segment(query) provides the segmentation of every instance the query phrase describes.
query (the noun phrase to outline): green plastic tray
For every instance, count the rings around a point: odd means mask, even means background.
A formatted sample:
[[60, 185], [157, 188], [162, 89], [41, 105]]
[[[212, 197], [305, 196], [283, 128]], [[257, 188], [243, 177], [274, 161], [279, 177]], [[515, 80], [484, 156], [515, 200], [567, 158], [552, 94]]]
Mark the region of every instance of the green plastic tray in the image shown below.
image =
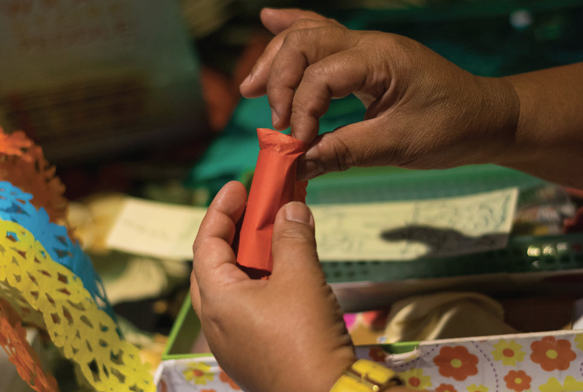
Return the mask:
[[[411, 261], [369, 261], [361, 260], [337, 262], [323, 262], [322, 266], [329, 282], [334, 283], [362, 281], [395, 281], [409, 279], [426, 279], [485, 274], [543, 272], [583, 269], [583, 234], [511, 238], [506, 249], [456, 257], [419, 259]], [[513, 187], [525, 189], [544, 184], [543, 181], [516, 171], [491, 165], [482, 165], [443, 170], [419, 171], [389, 168], [352, 169], [344, 173], [333, 173], [311, 181], [308, 188], [307, 204], [335, 203], [362, 203], [395, 200], [416, 200], [443, 197], [452, 197]]]
[[335, 283], [365, 281], [381, 282], [386, 281], [396, 281], [410, 279], [427, 279], [501, 273], [528, 273], [562, 271], [583, 269], [583, 234], [571, 234], [569, 235], [511, 238], [506, 249], [448, 258], [422, 259], [402, 262], [380, 261], [323, 262], [322, 266], [329, 283]]

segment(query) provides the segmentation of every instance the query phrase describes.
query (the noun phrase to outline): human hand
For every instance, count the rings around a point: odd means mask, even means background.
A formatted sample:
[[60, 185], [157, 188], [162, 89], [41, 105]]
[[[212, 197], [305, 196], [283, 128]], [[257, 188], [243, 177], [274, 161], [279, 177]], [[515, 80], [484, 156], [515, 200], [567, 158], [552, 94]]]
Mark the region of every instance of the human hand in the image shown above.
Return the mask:
[[274, 223], [272, 249], [273, 259], [273, 271], [269, 280], [251, 280], [236, 264], [236, 257], [230, 245], [235, 235], [235, 226], [244, 211], [247, 193], [241, 183], [231, 182], [224, 187], [211, 204], [203, 221], [193, 247], [194, 257], [191, 281], [191, 295], [193, 306], [201, 321], [203, 331], [219, 364], [243, 390], [258, 392], [274, 392], [300, 391], [328, 392], [344, 370], [355, 361], [355, 354], [336, 299], [326, 281], [318, 261], [314, 233], [314, 220], [308, 207], [301, 203], [289, 203], [280, 210]]
[[[476, 163], [503, 163], [511, 155], [520, 111], [519, 99], [511, 83], [503, 79], [477, 77], [463, 70], [416, 41], [398, 35], [369, 31], [352, 31], [331, 20], [308, 11], [263, 9], [261, 16], [264, 25], [276, 35], [239, 89], [248, 99], [267, 94], [273, 113], [273, 126], [280, 130], [291, 126], [292, 136], [312, 145], [298, 165], [299, 180], [310, 179], [327, 172], [345, 170], [353, 166], [373, 166], [390, 165], [418, 169], [438, 169]], [[318, 137], [318, 120], [327, 111], [331, 99], [344, 97], [353, 92], [367, 108], [364, 121], [348, 125]]]

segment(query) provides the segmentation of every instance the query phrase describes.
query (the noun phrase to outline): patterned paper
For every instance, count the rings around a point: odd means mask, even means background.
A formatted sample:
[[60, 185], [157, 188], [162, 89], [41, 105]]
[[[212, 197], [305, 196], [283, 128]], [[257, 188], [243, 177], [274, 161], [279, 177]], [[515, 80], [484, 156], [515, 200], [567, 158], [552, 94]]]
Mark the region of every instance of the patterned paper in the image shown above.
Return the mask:
[[403, 377], [408, 386], [421, 390], [435, 390], [439, 392], [482, 392], [513, 391], [518, 392], [535, 391], [546, 392], [583, 391], [583, 332], [569, 331], [560, 331], [551, 333], [523, 334], [484, 338], [448, 340], [422, 343], [412, 354], [388, 355], [378, 347], [357, 347], [357, 356], [385, 363]]
[[66, 227], [51, 222], [47, 213], [42, 206], [38, 211], [31, 203], [32, 195], [23, 192], [15, 186], [8, 182], [0, 181], [0, 219], [15, 222], [28, 229], [39, 243], [40, 242], [50, 255], [51, 259], [66, 267], [82, 280], [84, 288], [89, 292], [100, 308], [104, 309], [112, 317], [115, 316], [105, 293], [101, 279], [94, 269], [91, 259], [83, 252], [77, 241], [73, 242], [68, 235]]
[[32, 318], [35, 324], [47, 330], [53, 343], [60, 349], [63, 355], [76, 363], [87, 384], [99, 391], [124, 391], [145, 392], [154, 391], [154, 386], [146, 364], [142, 364], [138, 349], [128, 342], [121, 339], [117, 330], [117, 324], [104, 311], [100, 310], [80, 279], [67, 268], [53, 261], [49, 253], [30, 231], [15, 222], [4, 220], [0, 220], [0, 296], [9, 302], [23, 319]]
[[59, 178], [55, 174], [55, 168], [47, 162], [40, 147], [33, 144], [21, 130], [7, 136], [0, 126], [0, 174], [0, 181], [6, 181], [35, 197], [27, 199], [37, 208], [44, 208], [53, 223], [66, 224], [66, 216], [69, 202], [63, 196], [65, 189]]
[[185, 392], [189, 391], [212, 392], [221, 392], [242, 391], [227, 374], [218, 365], [214, 357], [209, 356], [190, 359], [164, 361], [158, 369], [155, 378], [157, 385], [157, 392]]
[[55, 379], [50, 375], [45, 373], [39, 358], [26, 339], [26, 331], [22, 326], [18, 315], [7, 302], [0, 298], [0, 345], [6, 352], [11, 363], [15, 365], [20, 377], [28, 383], [31, 388], [38, 392], [58, 392], [58, 387]]
[[[379, 346], [360, 346], [356, 348], [357, 356], [383, 363], [399, 373], [410, 389], [444, 392], [566, 392], [583, 391], [583, 331], [558, 331], [550, 333], [524, 334], [494, 337], [423, 342], [411, 353], [395, 355], [389, 355]], [[220, 380], [221, 371], [213, 357], [198, 358], [164, 361], [159, 367], [155, 378], [159, 392], [229, 392], [239, 390]], [[190, 372], [197, 372], [197, 376], [192, 376]]]

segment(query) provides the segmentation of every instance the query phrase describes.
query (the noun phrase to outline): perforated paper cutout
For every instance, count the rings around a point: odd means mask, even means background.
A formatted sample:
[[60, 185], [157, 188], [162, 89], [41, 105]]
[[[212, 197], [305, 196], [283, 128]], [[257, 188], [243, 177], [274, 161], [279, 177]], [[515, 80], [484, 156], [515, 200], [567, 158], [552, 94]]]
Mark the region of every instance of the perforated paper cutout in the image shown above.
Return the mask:
[[55, 261], [71, 270], [75, 275], [81, 279], [85, 288], [89, 292], [100, 308], [105, 309], [113, 318], [114, 314], [105, 293], [101, 279], [96, 272], [90, 259], [82, 250], [77, 242], [73, 242], [68, 236], [66, 227], [50, 222], [47, 212], [42, 207], [38, 210], [29, 202], [33, 197], [9, 183], [0, 181], [0, 219], [15, 222], [28, 229], [48, 252], [53, 261]]
[[65, 189], [59, 178], [55, 176], [55, 168], [47, 162], [40, 147], [34, 144], [20, 131], [7, 136], [0, 127], [0, 155], [4, 159], [0, 159], [0, 181], [7, 181], [33, 196], [31, 203], [37, 208], [44, 207], [52, 222], [66, 224], [66, 217], [68, 205], [67, 201], [63, 196]]
[[5, 350], [8, 355], [10, 362], [16, 366], [19, 376], [29, 384], [29, 386], [38, 392], [58, 392], [58, 387], [55, 379], [49, 374], [45, 374], [40, 359], [36, 353], [32, 348], [26, 338], [26, 330], [22, 327], [19, 316], [9, 303], [0, 298], [0, 345]]
[[138, 349], [128, 342], [121, 339], [117, 332], [117, 325], [106, 313], [99, 309], [79, 279], [67, 268], [53, 261], [48, 251], [34, 237], [31, 232], [15, 222], [7, 221], [0, 221], [0, 280], [1, 294], [10, 293], [11, 303], [20, 302], [23, 307], [16, 307], [17, 312], [26, 306], [42, 313], [42, 319], [52, 341], [61, 351], [65, 357], [74, 361], [79, 367], [81, 373], [86, 381], [99, 391], [121, 391], [150, 392], [155, 388], [147, 366], [141, 362]]
[[12, 155], [22, 157], [26, 160], [31, 160], [31, 157], [25, 154], [24, 153], [23, 149], [31, 147], [34, 143], [29, 139], [28, 139], [23, 131], [18, 131], [11, 134], [5, 134], [2, 127], [0, 127], [0, 154]]

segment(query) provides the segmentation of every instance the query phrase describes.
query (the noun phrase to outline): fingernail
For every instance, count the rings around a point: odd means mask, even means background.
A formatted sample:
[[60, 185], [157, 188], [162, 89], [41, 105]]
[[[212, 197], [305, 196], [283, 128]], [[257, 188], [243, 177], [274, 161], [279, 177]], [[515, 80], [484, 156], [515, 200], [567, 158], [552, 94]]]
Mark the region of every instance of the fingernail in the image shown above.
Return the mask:
[[298, 162], [298, 171], [297, 175], [299, 181], [306, 181], [314, 178], [324, 173], [325, 171], [322, 162], [318, 160], [310, 159], [306, 159]]
[[307, 206], [303, 203], [299, 202], [291, 202], [286, 205], [285, 208], [286, 219], [289, 221], [293, 221], [298, 222], [305, 224], [309, 224], [311, 220], [311, 212]]
[[271, 108], [272, 114], [272, 123], [275, 128], [275, 124], [279, 121], [279, 118], [276, 112], [273, 108]]
[[244, 80], [241, 84], [240, 87], [243, 87], [249, 84], [251, 81], [253, 77], [252, 78], [252, 73], [250, 73]]

